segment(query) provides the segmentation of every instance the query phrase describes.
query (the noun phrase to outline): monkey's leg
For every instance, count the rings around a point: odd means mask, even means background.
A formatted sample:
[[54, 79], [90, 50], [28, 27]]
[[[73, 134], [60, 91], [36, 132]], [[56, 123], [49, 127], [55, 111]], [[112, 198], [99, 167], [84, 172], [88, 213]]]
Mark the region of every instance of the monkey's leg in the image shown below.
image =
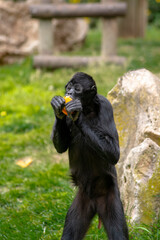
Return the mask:
[[86, 233], [89, 227], [91, 221], [95, 214], [94, 204], [92, 202], [85, 194], [79, 191], [76, 196], [67, 214], [64, 227], [63, 234], [61, 240], [82, 240]]
[[107, 195], [107, 196], [100, 197], [97, 201], [97, 211], [99, 215], [100, 219], [101, 218], [104, 225], [104, 227], [107, 233], [108, 237], [109, 240], [128, 240], [129, 238], [128, 234], [128, 230], [124, 214], [122, 204], [120, 199], [119, 194], [116, 190], [116, 192], [112, 191], [109, 191]]

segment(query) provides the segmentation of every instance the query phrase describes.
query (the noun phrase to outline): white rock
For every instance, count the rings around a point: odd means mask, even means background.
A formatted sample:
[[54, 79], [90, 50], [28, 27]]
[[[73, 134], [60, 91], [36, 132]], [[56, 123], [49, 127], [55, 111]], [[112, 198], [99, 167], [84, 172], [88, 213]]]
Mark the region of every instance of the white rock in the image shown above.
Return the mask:
[[121, 195], [126, 213], [130, 216], [133, 221], [140, 221], [149, 222], [153, 213], [158, 214], [160, 207], [160, 79], [147, 70], [142, 68], [141, 70], [133, 71], [126, 73], [123, 77], [119, 79], [117, 85], [109, 92], [108, 97], [112, 104], [114, 111], [115, 120], [119, 134], [121, 151], [121, 155], [119, 163], [117, 165], [118, 175]]

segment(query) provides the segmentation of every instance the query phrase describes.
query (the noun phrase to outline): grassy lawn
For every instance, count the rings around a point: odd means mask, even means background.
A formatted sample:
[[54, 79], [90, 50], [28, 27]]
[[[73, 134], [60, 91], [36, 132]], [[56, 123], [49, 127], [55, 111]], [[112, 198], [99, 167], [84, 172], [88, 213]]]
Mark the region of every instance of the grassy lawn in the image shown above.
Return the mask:
[[[120, 39], [118, 43], [118, 54], [126, 56], [127, 61], [125, 66], [104, 65], [97, 67], [90, 67], [73, 70], [74, 69], [62, 69], [51, 72], [36, 70], [32, 70], [32, 59], [26, 59], [23, 63], [10, 66], [6, 66], [0, 67], [0, 167], [1, 171], [0, 178], [0, 239], [15, 240], [57, 240], [61, 237], [65, 216], [68, 208], [74, 196], [76, 190], [71, 185], [69, 179], [69, 175], [67, 153], [61, 155], [57, 154], [50, 140], [50, 136], [54, 119], [54, 115], [50, 105], [51, 98], [55, 95], [64, 95], [64, 85], [76, 71], [83, 71], [93, 76], [97, 83], [99, 93], [106, 96], [108, 92], [116, 83], [118, 78], [129, 70], [134, 70], [140, 68], [146, 68], [160, 77], [160, 30], [149, 26], [145, 39], [130, 39], [128, 40]], [[160, 237], [160, 225], [155, 224], [151, 226], [138, 225], [140, 226], [130, 226], [130, 231], [131, 239], [139, 240], [150, 239], [158, 240]], [[69, 54], [90, 55], [97, 55], [100, 50], [100, 30], [91, 30], [85, 44], [80, 50]], [[97, 230], [98, 221], [96, 217], [85, 239], [89, 240], [105, 240], [106, 236], [103, 229]], [[16, 161], [25, 157], [30, 157], [34, 160], [31, 165], [25, 168], [22, 168], [16, 165]]]

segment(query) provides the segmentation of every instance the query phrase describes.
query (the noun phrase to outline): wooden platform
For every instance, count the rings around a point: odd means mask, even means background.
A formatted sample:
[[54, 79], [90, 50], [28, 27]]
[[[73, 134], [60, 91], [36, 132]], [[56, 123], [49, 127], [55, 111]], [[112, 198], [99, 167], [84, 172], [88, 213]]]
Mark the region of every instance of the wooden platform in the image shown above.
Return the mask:
[[65, 18], [86, 17], [102, 17], [109, 18], [119, 16], [124, 16], [126, 13], [127, 8], [127, 4], [123, 2], [109, 2], [111, 3], [104, 4], [100, 3], [88, 4], [82, 4], [84, 3], [78, 4], [40, 4], [32, 5], [30, 8], [30, 13], [33, 18], [47, 19], [54, 18]]
[[[38, 4], [30, 6], [30, 13], [33, 18], [39, 19], [39, 55], [34, 57], [33, 62], [33, 66], [36, 68], [43, 68], [52, 69], [64, 67], [77, 67], [86, 66], [92, 64], [98, 65], [102, 63], [107, 63], [124, 64], [126, 58], [117, 56], [117, 48], [118, 26], [118, 17], [121, 17], [125, 15], [127, 11], [127, 4], [124, 2], [117, 2], [117, 0], [109, 1], [111, 0], [101, 0], [101, 3], [97, 3], [65, 4], [52, 4], [50, 0], [47, 1], [51, 3], [49, 4], [44, 3], [47, 0], [42, 0], [43, 4]], [[76, 18], [78, 17], [94, 17], [101, 18], [102, 24], [102, 34], [101, 51], [100, 56], [94, 57], [89, 57], [85, 56], [81, 57], [76, 56], [72, 57], [68, 56], [54, 56], [54, 45], [53, 38], [54, 32], [52, 23], [52, 19], [59, 18]]]
[[34, 56], [33, 63], [34, 68], [38, 68], [53, 69], [65, 67], [67, 68], [72, 67], [76, 68], [77, 67], [81, 67], [91, 65], [99, 65], [103, 63], [112, 63], [116, 64], [123, 65], [125, 61], [125, 58], [123, 57], [116, 56], [112, 56], [105, 58], [105, 59], [99, 56], [95, 57], [89, 57], [85, 56], [83, 57], [75, 56], [71, 57], [67, 56], [61, 56], [43, 55], [37, 55], [39, 56]]

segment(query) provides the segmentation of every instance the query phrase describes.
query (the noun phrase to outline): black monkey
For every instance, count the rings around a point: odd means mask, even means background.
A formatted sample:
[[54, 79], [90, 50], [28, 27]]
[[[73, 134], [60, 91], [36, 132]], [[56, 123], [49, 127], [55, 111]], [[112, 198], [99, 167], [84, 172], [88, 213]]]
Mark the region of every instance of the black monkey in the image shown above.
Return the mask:
[[[60, 96], [53, 97], [51, 104], [54, 110], [56, 118], [53, 129], [52, 135], [52, 139], [57, 152], [62, 153], [69, 149], [69, 159], [71, 175], [74, 183], [78, 188], [78, 192], [67, 214], [63, 233], [62, 240], [79, 240], [83, 239], [92, 219], [97, 214], [102, 221], [108, 236], [109, 240], [125, 240], [129, 239], [128, 235], [128, 231], [125, 219], [117, 182], [117, 176], [115, 166], [119, 159], [119, 142], [116, 127], [114, 122], [112, 106], [106, 98], [97, 94], [97, 88], [95, 82], [92, 77], [82, 72], [77, 72], [67, 84], [65, 88], [66, 92], [73, 100], [65, 104], [64, 98]], [[68, 114], [67, 117], [62, 111], [64, 105]]]

